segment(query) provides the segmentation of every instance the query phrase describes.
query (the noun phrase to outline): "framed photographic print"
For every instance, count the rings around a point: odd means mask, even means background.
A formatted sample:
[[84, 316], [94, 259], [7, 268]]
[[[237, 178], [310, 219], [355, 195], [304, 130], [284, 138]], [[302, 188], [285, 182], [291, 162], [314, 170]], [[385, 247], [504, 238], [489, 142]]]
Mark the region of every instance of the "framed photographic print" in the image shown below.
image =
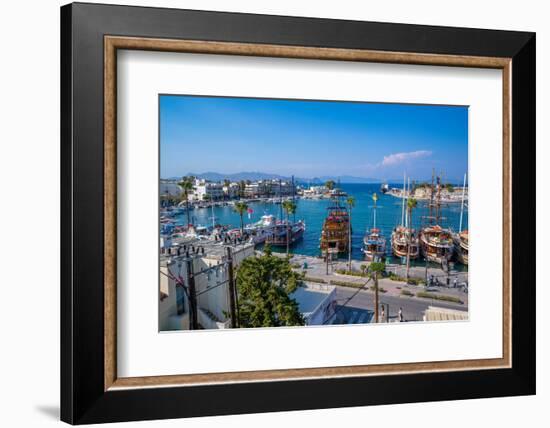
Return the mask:
[[88, 4], [76, 4], [61, 7], [62, 242], [61, 345], [62, 420], [75, 424], [535, 394], [535, 219], [535, 35], [531, 33]]

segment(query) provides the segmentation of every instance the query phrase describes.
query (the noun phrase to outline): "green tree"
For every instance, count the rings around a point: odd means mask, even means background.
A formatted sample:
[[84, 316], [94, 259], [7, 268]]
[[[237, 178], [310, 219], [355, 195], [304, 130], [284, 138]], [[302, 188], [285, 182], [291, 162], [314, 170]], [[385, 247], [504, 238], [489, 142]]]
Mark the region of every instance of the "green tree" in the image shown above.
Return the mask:
[[190, 177], [183, 177], [181, 181], [178, 184], [182, 190], [182, 192], [181, 196], [183, 201], [185, 202], [187, 219], [187, 225], [189, 226], [191, 223], [190, 213], [189, 206], [189, 196], [192, 191], [193, 191], [193, 183]]
[[334, 180], [329, 180], [325, 182], [325, 187], [330, 191], [334, 189], [335, 184]]
[[409, 277], [410, 263], [410, 254], [412, 235], [412, 213], [413, 209], [417, 207], [417, 200], [414, 198], [410, 198], [407, 202], [407, 206], [408, 224], [409, 226], [407, 230], [407, 247], [406, 270], [406, 280], [408, 281]]
[[282, 206], [285, 212], [286, 216], [286, 251], [287, 257], [289, 254], [290, 238], [291, 226], [290, 228], [289, 216], [290, 214], [294, 214], [296, 211], [297, 205], [291, 200], [285, 200], [282, 204]]
[[349, 240], [348, 245], [348, 271], [351, 272], [352, 268], [351, 262], [352, 250], [352, 229], [351, 225], [352, 219], [352, 209], [354, 208], [355, 204], [355, 198], [351, 196], [347, 198], [346, 202], [348, 206], [349, 212], [348, 235]]
[[246, 213], [248, 209], [248, 205], [246, 203], [242, 202], [236, 202], [234, 206], [235, 211], [239, 214], [240, 218], [240, 223], [241, 237], [243, 237], [244, 233], [244, 226], [243, 217], [245, 213]]
[[238, 326], [243, 327], [262, 327], [295, 326], [304, 325], [304, 320], [299, 310], [298, 302], [289, 296], [300, 286], [302, 276], [298, 273], [293, 271], [289, 259], [273, 256], [270, 247], [266, 245], [263, 256], [257, 257], [250, 257], [245, 259], [238, 268], [236, 276], [238, 299]]
[[378, 281], [379, 277], [385, 270], [385, 263], [379, 262], [372, 262], [369, 267], [369, 271], [370, 277], [374, 280], [375, 302], [375, 322], [378, 323], [379, 321], [379, 292]]

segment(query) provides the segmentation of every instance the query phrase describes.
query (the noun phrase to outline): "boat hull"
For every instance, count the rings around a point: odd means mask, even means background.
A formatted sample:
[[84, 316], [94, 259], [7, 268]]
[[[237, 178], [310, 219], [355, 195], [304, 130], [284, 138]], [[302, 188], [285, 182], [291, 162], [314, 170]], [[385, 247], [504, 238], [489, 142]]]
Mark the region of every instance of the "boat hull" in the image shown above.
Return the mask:
[[420, 253], [418, 238], [414, 235], [412, 236], [410, 246], [410, 250], [408, 247], [407, 238], [404, 232], [394, 232], [392, 235], [392, 252], [395, 257], [402, 258], [406, 258], [408, 252], [410, 260], [414, 260], [419, 257]]
[[464, 242], [460, 237], [455, 237], [454, 240], [454, 249], [457, 261], [465, 265], [468, 265], [468, 243]]
[[386, 255], [385, 251], [373, 251], [363, 250], [363, 251], [365, 255], [365, 260], [368, 261], [384, 261], [386, 257]]
[[424, 258], [429, 261], [435, 263], [442, 264], [448, 262], [452, 258], [454, 251], [454, 246], [450, 245], [446, 246], [432, 245], [421, 240], [421, 253]]
[[[264, 239], [264, 243], [268, 244], [275, 247], [287, 247], [287, 235], [286, 231], [284, 227], [279, 226], [280, 230], [273, 233], [269, 235]], [[302, 223], [298, 226], [294, 226], [288, 240], [288, 245], [291, 246], [301, 239], [302, 239], [305, 231], [305, 227]]]
[[[392, 252], [394, 256], [400, 258], [407, 257], [407, 252], [406, 245], [404, 249], [400, 246], [395, 245], [397, 246], [392, 246]], [[411, 244], [409, 257], [412, 261], [418, 258], [420, 254], [419, 248], [418, 244]]]
[[444, 229], [437, 225], [423, 229], [420, 235], [420, 244], [422, 256], [427, 260], [434, 263], [445, 264], [450, 261], [454, 253], [454, 244], [452, 238], [452, 234], [449, 229]]
[[365, 256], [365, 261], [381, 261], [385, 260], [386, 256], [386, 241], [384, 237], [380, 234], [378, 229], [372, 229], [370, 234], [365, 236], [363, 240], [363, 252]]

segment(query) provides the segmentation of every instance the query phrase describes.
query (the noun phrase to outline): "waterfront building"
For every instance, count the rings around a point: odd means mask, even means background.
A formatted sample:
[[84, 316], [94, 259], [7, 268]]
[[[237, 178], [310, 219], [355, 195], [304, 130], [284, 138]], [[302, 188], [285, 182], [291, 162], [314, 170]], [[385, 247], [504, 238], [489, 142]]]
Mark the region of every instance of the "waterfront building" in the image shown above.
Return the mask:
[[271, 184], [273, 190], [273, 194], [274, 194], [278, 196], [291, 196], [294, 194], [295, 190], [294, 186], [293, 186], [292, 182], [288, 181], [283, 181], [273, 180], [272, 179]]
[[212, 182], [202, 179], [196, 179], [194, 186], [194, 199], [199, 201], [212, 200], [219, 200], [223, 199], [224, 195], [223, 187], [223, 183], [216, 182]]
[[301, 194], [306, 198], [311, 197], [309, 198], [319, 197], [327, 193], [328, 190], [326, 186], [322, 185], [323, 186], [311, 186], [307, 189], [302, 190]]
[[293, 196], [294, 188], [291, 181], [286, 181], [275, 179], [271, 179], [269, 180], [260, 180], [252, 182], [246, 184], [244, 191], [245, 197], [266, 197], [273, 196], [277, 197], [282, 196]]
[[228, 186], [224, 185], [222, 189], [223, 191], [224, 197], [227, 199], [234, 199], [238, 197], [240, 193], [240, 188], [239, 183], [234, 182], [230, 182]]
[[258, 197], [266, 195], [268, 192], [268, 187], [266, 182], [262, 181], [256, 181], [258, 182], [254, 182], [246, 184], [244, 191], [245, 197]]

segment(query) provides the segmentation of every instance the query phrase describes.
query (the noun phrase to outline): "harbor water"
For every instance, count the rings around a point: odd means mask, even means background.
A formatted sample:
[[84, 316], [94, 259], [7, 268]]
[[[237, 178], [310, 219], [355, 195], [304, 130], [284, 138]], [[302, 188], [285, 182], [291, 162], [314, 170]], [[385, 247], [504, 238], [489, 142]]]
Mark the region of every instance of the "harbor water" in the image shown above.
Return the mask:
[[[375, 192], [378, 196], [376, 218], [376, 227], [380, 229], [387, 241], [388, 262], [400, 264], [401, 260], [390, 257], [391, 247], [391, 233], [396, 226], [401, 224], [402, 212], [402, 199], [380, 192], [380, 184], [347, 184], [343, 183], [339, 186], [346, 194], [355, 198], [355, 205], [351, 212], [352, 228], [352, 258], [356, 260], [364, 259], [361, 250], [364, 236], [366, 231], [373, 227], [373, 201], [372, 196]], [[333, 202], [329, 199], [296, 199], [297, 209], [294, 219], [305, 221], [306, 229], [303, 238], [295, 243], [291, 249], [292, 253], [313, 256], [320, 256], [319, 241], [323, 223], [327, 213], [327, 209]], [[212, 211], [217, 224], [227, 225], [231, 228], [240, 228], [240, 217], [234, 210], [234, 206], [228, 205], [211, 208], [196, 208], [191, 211], [191, 219], [195, 225], [212, 226]], [[263, 214], [274, 214], [278, 220], [281, 216], [281, 208], [280, 204], [262, 202], [248, 202], [249, 207], [254, 211], [249, 215], [243, 217], [245, 224], [257, 222]], [[457, 203], [442, 203], [441, 214], [443, 218], [440, 222], [441, 226], [451, 228], [453, 232], [457, 232], [459, 228], [461, 204]], [[417, 230], [428, 221], [421, 217], [430, 215], [427, 201], [418, 201], [417, 207], [412, 211], [412, 226]], [[468, 229], [468, 211], [465, 205], [462, 224], [462, 229]], [[186, 214], [181, 214], [176, 217], [177, 224], [186, 224]], [[399, 188], [400, 184], [394, 183], [389, 186]], [[415, 264], [422, 264], [426, 262], [418, 260]], [[346, 198], [341, 198], [344, 205]]]

